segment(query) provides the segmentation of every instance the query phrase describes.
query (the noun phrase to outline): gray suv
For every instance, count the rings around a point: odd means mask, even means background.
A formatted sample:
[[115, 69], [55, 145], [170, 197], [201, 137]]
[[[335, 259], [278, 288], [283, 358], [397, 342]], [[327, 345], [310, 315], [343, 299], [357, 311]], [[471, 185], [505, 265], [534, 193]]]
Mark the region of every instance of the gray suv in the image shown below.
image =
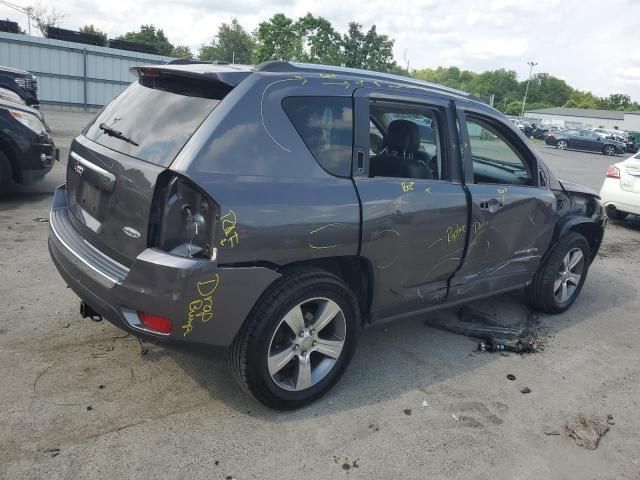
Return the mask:
[[577, 297], [602, 240], [605, 221], [597, 193], [555, 177], [516, 127], [499, 112], [459, 91], [402, 77], [335, 67], [269, 62], [256, 66], [224, 65], [164, 65], [137, 68], [138, 79], [98, 115], [71, 144], [66, 184], [56, 190], [51, 213], [49, 249], [60, 274], [81, 299], [83, 315], [101, 316], [137, 336], [229, 348], [229, 364], [239, 384], [259, 401], [273, 408], [291, 409], [311, 402], [332, 388], [351, 360], [361, 328], [384, 321], [403, 318], [523, 287], [532, 306], [550, 314], [565, 311]]

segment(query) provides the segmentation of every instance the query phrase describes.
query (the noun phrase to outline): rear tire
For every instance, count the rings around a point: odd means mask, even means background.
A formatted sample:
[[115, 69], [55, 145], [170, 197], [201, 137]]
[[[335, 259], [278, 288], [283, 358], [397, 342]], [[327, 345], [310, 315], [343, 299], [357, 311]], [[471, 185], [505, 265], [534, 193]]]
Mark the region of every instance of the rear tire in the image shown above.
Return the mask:
[[617, 151], [615, 146], [611, 145], [605, 145], [603, 148], [602, 153], [607, 156], [612, 156], [616, 155]]
[[259, 402], [274, 409], [286, 410], [298, 408], [311, 403], [330, 390], [343, 374], [355, 351], [360, 323], [360, 314], [357, 299], [346, 284], [340, 278], [321, 270], [307, 268], [294, 271], [276, 281], [258, 301], [229, 349], [229, 365], [239, 385]]
[[11, 165], [9, 160], [3, 152], [0, 152], [0, 198], [8, 194], [10, 188], [12, 184], [13, 178], [13, 174]]
[[540, 266], [531, 283], [526, 289], [527, 300], [533, 308], [549, 314], [555, 314], [564, 312], [570, 307], [579, 295], [587, 275], [591, 259], [589, 243], [583, 235], [575, 232], [571, 232], [561, 238], [543, 265]]
[[565, 140], [558, 140], [556, 143], [556, 148], [561, 149], [559, 150], [564, 150], [568, 149], [568, 142]]
[[628, 213], [617, 210], [613, 205], [609, 205], [606, 209], [606, 214], [610, 219], [620, 221], [624, 220], [628, 215]]

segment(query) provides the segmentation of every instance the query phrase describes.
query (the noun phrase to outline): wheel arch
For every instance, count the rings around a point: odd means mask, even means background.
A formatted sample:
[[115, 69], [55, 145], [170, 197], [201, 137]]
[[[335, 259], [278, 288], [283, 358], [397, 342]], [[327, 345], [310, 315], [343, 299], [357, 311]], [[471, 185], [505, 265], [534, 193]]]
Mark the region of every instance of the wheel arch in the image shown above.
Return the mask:
[[15, 182], [19, 182], [21, 180], [19, 164], [18, 163], [18, 158], [15, 147], [11, 144], [13, 143], [0, 135], [0, 151], [6, 156], [9, 161], [11, 167], [12, 173], [12, 178]]
[[575, 232], [584, 236], [587, 240], [589, 244], [591, 257], [590, 261], [594, 260], [602, 242], [604, 230], [599, 222], [591, 218], [574, 215], [568, 217], [563, 221], [558, 223], [554, 235], [554, 239], [553, 246], [564, 236], [570, 232]]
[[320, 269], [337, 276], [343, 280], [352, 290], [358, 301], [363, 326], [369, 319], [373, 290], [373, 271], [371, 263], [365, 258], [360, 256], [355, 255], [353, 256], [344, 256], [328, 257], [297, 262], [285, 265], [277, 270], [284, 276], [290, 271], [306, 267]]

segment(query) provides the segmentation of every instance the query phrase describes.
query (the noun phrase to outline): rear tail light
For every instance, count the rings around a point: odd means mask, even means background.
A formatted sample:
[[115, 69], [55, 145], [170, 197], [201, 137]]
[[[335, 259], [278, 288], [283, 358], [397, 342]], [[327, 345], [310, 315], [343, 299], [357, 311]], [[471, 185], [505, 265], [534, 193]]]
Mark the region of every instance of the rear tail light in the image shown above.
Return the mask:
[[138, 311], [138, 317], [142, 323], [147, 329], [160, 333], [168, 334], [172, 332], [173, 328], [172, 321], [164, 317], [147, 313], [148, 312]]
[[613, 166], [609, 166], [606, 173], [606, 177], [608, 178], [612, 178], [619, 179], [620, 177], [620, 170], [616, 167], [612, 165]]
[[159, 180], [154, 199], [151, 216], [149, 237], [151, 246], [175, 255], [188, 258], [216, 259], [217, 251], [214, 245], [214, 233], [218, 212], [218, 207], [211, 199], [188, 180], [178, 176], [171, 176], [166, 183]]

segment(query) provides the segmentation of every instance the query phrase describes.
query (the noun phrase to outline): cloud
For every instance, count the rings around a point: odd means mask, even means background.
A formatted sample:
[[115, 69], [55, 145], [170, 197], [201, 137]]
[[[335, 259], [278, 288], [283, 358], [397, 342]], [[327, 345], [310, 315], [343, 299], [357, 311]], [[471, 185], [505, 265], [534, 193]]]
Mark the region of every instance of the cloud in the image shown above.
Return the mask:
[[[113, 37], [139, 28], [141, 24], [153, 24], [164, 31], [172, 43], [190, 46], [195, 51], [214, 37], [220, 24], [236, 17], [247, 30], [253, 31], [259, 23], [280, 12], [295, 19], [308, 13], [324, 16], [341, 32], [345, 32], [349, 21], [360, 22], [366, 30], [375, 23], [379, 32], [395, 39], [394, 51], [398, 61], [402, 61], [406, 49], [412, 68], [433, 68], [453, 65], [476, 71], [499, 68], [515, 70], [521, 79], [528, 75], [527, 61], [533, 59], [540, 63], [534, 70], [565, 78], [569, 84], [582, 90], [589, 90], [605, 95], [621, 89], [635, 100], [640, 100], [640, 53], [633, 51], [633, 40], [640, 14], [640, 0], [628, 0], [612, 8], [603, 7], [600, 0], [489, 0], [485, 2], [470, 0], [407, 0], [391, 3], [387, 0], [323, 0], [245, 0], [238, 2], [222, 0], [67, 0], [41, 0], [43, 4], [53, 6], [67, 14], [61, 27], [75, 29], [91, 23]], [[26, 16], [0, 4], [0, 18], [17, 19], [26, 30]]]

